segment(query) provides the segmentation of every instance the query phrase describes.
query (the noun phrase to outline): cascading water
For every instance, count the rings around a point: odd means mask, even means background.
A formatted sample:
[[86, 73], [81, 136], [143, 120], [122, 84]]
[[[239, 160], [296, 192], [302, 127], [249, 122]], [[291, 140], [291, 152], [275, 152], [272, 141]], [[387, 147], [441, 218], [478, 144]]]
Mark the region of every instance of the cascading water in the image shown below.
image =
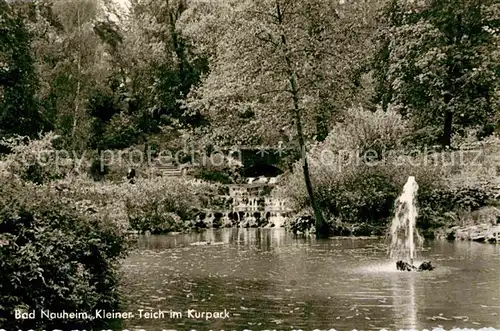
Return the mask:
[[416, 219], [418, 215], [416, 205], [416, 201], [418, 189], [418, 185], [414, 176], [410, 176], [403, 188], [403, 192], [396, 202], [396, 213], [391, 225], [390, 234], [391, 241], [389, 249], [391, 259], [408, 262], [411, 267], [416, 256], [416, 250], [422, 246], [423, 240], [416, 228]]

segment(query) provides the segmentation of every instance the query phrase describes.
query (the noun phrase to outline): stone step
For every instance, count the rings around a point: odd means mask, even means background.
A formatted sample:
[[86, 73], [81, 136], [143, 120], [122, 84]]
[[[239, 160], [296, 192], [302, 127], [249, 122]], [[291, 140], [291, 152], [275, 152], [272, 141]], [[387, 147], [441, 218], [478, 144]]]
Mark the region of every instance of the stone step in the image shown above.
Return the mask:
[[179, 170], [179, 168], [175, 166], [158, 166], [155, 168], [159, 169], [164, 170]]
[[163, 172], [162, 175], [165, 177], [180, 177], [183, 175], [179, 172], [173, 173], [166, 172]]
[[161, 171], [163, 177], [181, 177], [182, 175], [182, 173], [178, 166], [171, 164], [167, 165], [157, 165], [156, 168]]

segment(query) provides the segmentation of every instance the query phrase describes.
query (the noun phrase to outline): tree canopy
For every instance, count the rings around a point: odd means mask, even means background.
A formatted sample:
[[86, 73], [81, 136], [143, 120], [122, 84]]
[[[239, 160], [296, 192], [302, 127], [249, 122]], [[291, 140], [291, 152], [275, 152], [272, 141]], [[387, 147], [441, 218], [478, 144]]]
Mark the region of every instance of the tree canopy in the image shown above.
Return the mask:
[[22, 134], [34, 136], [43, 129], [43, 122], [39, 111], [36, 93], [38, 86], [38, 79], [31, 47], [32, 37], [22, 17], [18, 14], [3, 0], [0, 3], [0, 133], [7, 134]]
[[413, 120], [418, 128], [438, 127], [437, 136], [430, 136], [428, 140], [440, 141], [444, 146], [450, 145], [452, 131], [452, 127], [463, 127], [479, 125], [486, 127], [497, 119], [499, 65], [498, 61], [499, 43], [499, 5], [494, 1], [472, 0], [432, 0], [413, 2], [392, 0], [386, 7], [382, 17], [382, 26], [379, 31], [379, 47], [375, 62], [377, 86], [376, 102], [381, 102], [385, 108], [392, 107]]

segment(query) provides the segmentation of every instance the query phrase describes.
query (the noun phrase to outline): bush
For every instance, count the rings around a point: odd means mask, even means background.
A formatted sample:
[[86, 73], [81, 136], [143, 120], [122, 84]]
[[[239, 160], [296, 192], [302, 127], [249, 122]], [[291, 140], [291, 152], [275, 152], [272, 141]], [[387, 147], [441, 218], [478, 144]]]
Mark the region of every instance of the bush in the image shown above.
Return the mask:
[[148, 231], [153, 234], [158, 234], [172, 232], [178, 232], [184, 230], [184, 224], [178, 215], [174, 213], [163, 210], [161, 206], [157, 206], [156, 213], [155, 215], [151, 215], [148, 217], [131, 217], [129, 221], [131, 228], [135, 229], [142, 233]]
[[[406, 155], [404, 144], [406, 124], [399, 115], [392, 111], [384, 112], [380, 111], [374, 112], [353, 109], [348, 111], [345, 121], [336, 125], [324, 142], [312, 146], [310, 154], [311, 175], [316, 198], [334, 233], [353, 233], [358, 234], [377, 233], [392, 219], [395, 200], [401, 193], [403, 187], [409, 176], [415, 176], [419, 187], [419, 192], [425, 194], [442, 185], [441, 166], [425, 162], [423, 153], [415, 156]], [[297, 211], [309, 209], [309, 200], [303, 178], [301, 164], [297, 163], [292, 174], [288, 175], [286, 179], [280, 182], [285, 184], [277, 191], [290, 199], [293, 209]]]
[[143, 132], [133, 120], [134, 119], [124, 113], [119, 113], [114, 115], [113, 115], [106, 127], [102, 135], [102, 142], [98, 145], [102, 149], [115, 149], [126, 148], [139, 142], [143, 137]]
[[198, 160], [191, 160], [189, 161], [199, 165], [195, 170], [193, 174], [195, 178], [206, 181], [224, 184], [231, 184], [240, 182], [242, 178], [241, 174], [242, 170], [242, 165], [240, 161], [228, 156], [222, 154], [218, 154], [222, 158], [213, 164], [211, 158]]
[[381, 108], [374, 112], [358, 108], [352, 108], [347, 110], [344, 116], [344, 121], [334, 126], [323, 144], [319, 145], [320, 150], [325, 148], [335, 153], [339, 151], [359, 151], [361, 154], [368, 150], [375, 151], [380, 158], [384, 152], [397, 149], [401, 146], [408, 131], [406, 122], [402, 118], [396, 111], [383, 111]]
[[340, 219], [344, 221], [352, 221], [372, 223], [382, 223], [390, 217], [395, 200], [398, 195], [399, 190], [391, 180], [380, 173], [372, 172], [368, 169], [363, 173], [360, 171], [356, 176], [344, 178], [334, 186], [317, 186], [316, 192], [320, 206], [327, 212], [329, 217]]
[[231, 175], [230, 176], [229, 171], [225, 170], [221, 170], [221, 171], [213, 169], [207, 168], [201, 168], [197, 170], [195, 174], [194, 173], [195, 178], [212, 182], [216, 182], [224, 184], [232, 184], [233, 182]]
[[205, 208], [209, 208], [217, 193], [216, 186], [205, 183], [176, 178], [160, 178], [151, 179], [143, 179], [137, 180], [135, 184], [123, 184], [123, 197], [129, 221], [132, 228], [140, 231], [144, 231], [148, 230], [155, 233], [163, 233], [173, 231], [178, 231], [183, 229], [183, 221], [190, 221], [194, 219], [198, 210]]
[[0, 269], [2, 273], [0, 281], [0, 324], [7, 329], [61, 329], [102, 327], [108, 325], [112, 321], [92, 320], [49, 319], [15, 320], [13, 314], [16, 309], [26, 311], [46, 309], [54, 312], [67, 311], [92, 312], [96, 309], [114, 309], [118, 307], [117, 274], [119, 259], [124, 256], [126, 245], [125, 239], [112, 223], [104, 218], [85, 217], [65, 201], [61, 201], [32, 185], [12, 185], [0, 187]]
[[107, 181], [95, 182], [89, 178], [78, 176], [56, 181], [42, 187], [48, 194], [54, 194], [69, 205], [73, 206], [78, 213], [90, 216], [99, 215], [108, 219], [114, 223], [116, 227], [125, 230], [131, 228], [142, 232], [149, 231], [153, 233], [162, 233], [185, 230], [185, 221], [190, 221], [194, 219], [197, 212], [204, 208], [210, 208], [216, 201], [218, 186], [201, 182], [189, 181], [183, 178], [169, 178], [165, 177], [149, 178], [137, 178], [134, 185], [128, 182], [120, 183], [114, 183]]
[[73, 161], [70, 155], [56, 149], [54, 146], [59, 137], [52, 133], [48, 133], [37, 140], [32, 140], [26, 137], [17, 137], [1, 140], [0, 144], [7, 146], [12, 152], [5, 157], [5, 164], [6, 170], [26, 181], [29, 181], [37, 184], [41, 184], [53, 180], [62, 178], [73, 169]]

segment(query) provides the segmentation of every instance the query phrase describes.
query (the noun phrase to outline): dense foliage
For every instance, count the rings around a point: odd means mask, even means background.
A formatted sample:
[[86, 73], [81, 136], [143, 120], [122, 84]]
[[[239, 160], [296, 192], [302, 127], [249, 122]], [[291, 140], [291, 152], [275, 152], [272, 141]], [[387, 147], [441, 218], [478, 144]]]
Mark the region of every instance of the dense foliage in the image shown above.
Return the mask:
[[[75, 188], [70, 193], [99, 206], [91, 196], [84, 198], [86, 188], [101, 191], [104, 201], [97, 210], [117, 210], [142, 231], [153, 218], [155, 231], [163, 231], [158, 220], [164, 217], [172, 230], [181, 229], [192, 214], [187, 206], [201, 208], [206, 188], [193, 189], [191, 184], [153, 180], [151, 175], [134, 187], [120, 182], [126, 167], [99, 164], [99, 151], [131, 148], [184, 149], [188, 143], [201, 150], [208, 147], [281, 146], [297, 150], [302, 160], [284, 182], [297, 211], [314, 206], [315, 219], [325, 218], [383, 223], [390, 214], [393, 202], [408, 175], [415, 174], [422, 188], [422, 202], [431, 190], [448, 191], [443, 182], [466, 178], [466, 169], [446, 169], [428, 165], [392, 167], [390, 162], [408, 156], [421, 161], [430, 152], [421, 146], [441, 142], [442, 146], [460, 147], [462, 138], [474, 130], [476, 141], [494, 133], [498, 125], [500, 100], [499, 55], [500, 8], [494, 0], [354, 1], [282, 0], [278, 1], [132, 0], [128, 11], [113, 2], [46, 0], [0, 2], [0, 134], [10, 136], [15, 143], [3, 150], [29, 160], [33, 146], [25, 150], [23, 139], [14, 138], [15, 133], [37, 138], [40, 131], [51, 129], [59, 136], [54, 152], [62, 149], [88, 153], [81, 168], [70, 154], [67, 165], [55, 167], [49, 162], [46, 166], [10, 159], [6, 167], [20, 179], [43, 185], [55, 180], [69, 181]], [[208, 165], [192, 170], [193, 177], [226, 183], [239, 182], [238, 173], [229, 167]], [[363, 162], [337, 167], [319, 162], [325, 150], [333, 154], [348, 150]], [[459, 185], [454, 194], [476, 194]], [[83, 175], [89, 170], [93, 180], [105, 180], [98, 186]], [[127, 198], [126, 190], [135, 190], [136, 200]], [[436, 210], [429, 201], [422, 210]], [[150, 203], [140, 198], [154, 196]], [[111, 202], [114, 193], [120, 202]], [[175, 199], [186, 199], [185, 205]]]
[[[148, 141], [152, 135], [162, 133], [167, 126], [189, 131], [189, 139], [207, 144], [274, 144], [280, 141], [296, 143], [297, 134], [295, 108], [299, 111], [305, 137], [322, 141], [352, 104], [374, 110], [379, 102], [385, 109], [392, 108], [410, 120], [413, 138], [422, 142], [441, 141], [449, 146], [452, 134], [468, 126], [481, 126], [479, 137], [490, 134], [496, 126], [499, 101], [498, 28], [498, 5], [493, 1], [464, 0], [407, 2], [395, 0], [387, 1], [325, 3], [321, 1], [197, 1], [178, 0], [166, 2], [155, 0], [131, 1], [128, 13], [112, 2], [102, 4], [81, 0], [72, 5], [62, 0], [2, 2], [1, 64], [2, 108], [0, 128], [3, 132], [35, 135], [44, 128], [54, 128], [70, 147], [95, 149], [122, 148]], [[295, 87], [293, 91], [289, 80], [293, 76]]]
[[156, 179], [138, 181], [135, 185], [131, 185], [125, 195], [125, 203], [126, 211], [130, 224], [131, 228], [135, 229], [142, 232], [148, 231], [152, 233], [165, 233], [175, 231], [184, 231], [190, 229], [191, 221], [194, 220], [199, 210], [210, 207], [212, 201], [217, 193], [216, 187], [206, 184], [194, 181], [186, 181], [182, 179], [161, 180]]
[[429, 136], [420, 138], [429, 143], [441, 142], [443, 146], [450, 146], [452, 134], [458, 129], [473, 126], [481, 126], [482, 136], [490, 134], [497, 124], [498, 116], [500, 64], [498, 63], [500, 14], [497, 1], [461, 0], [432, 0], [413, 2], [391, 0], [385, 8], [378, 34], [379, 42], [379, 49], [375, 56], [376, 101], [381, 102], [384, 107], [393, 107], [413, 121], [416, 128], [435, 127], [439, 129]]
[[[313, 145], [311, 149], [312, 178], [317, 199], [334, 233], [339, 235], [350, 234], [382, 234], [393, 216], [395, 202], [409, 175], [415, 176], [419, 186], [418, 197], [419, 216], [417, 221], [419, 228], [425, 230], [424, 234], [431, 235], [433, 229], [457, 221], [449, 217], [450, 213], [470, 212], [489, 205], [495, 205], [498, 197], [498, 180], [495, 179], [500, 165], [496, 157], [500, 146], [498, 138], [492, 138], [484, 142], [480, 149], [473, 149], [469, 152], [465, 151], [450, 151], [438, 152], [431, 150], [424, 153], [407, 147], [408, 137], [405, 133], [409, 124], [393, 110], [372, 112], [360, 109], [351, 109], [347, 113], [343, 122], [336, 125], [324, 142]], [[294, 210], [310, 214], [310, 205], [303, 181], [297, 171], [287, 176], [277, 194], [290, 198]]]
[[17, 16], [7, 3], [2, 0], [0, 3], [0, 40], [0, 135], [9, 134], [19, 134], [23, 133], [33, 135], [43, 128], [43, 122], [35, 95], [38, 84], [38, 78], [36, 74], [35, 63], [31, 50], [32, 37], [22, 18]]
[[[418, 226], [431, 234], [434, 228], [455, 222], [459, 213], [477, 211], [486, 206], [498, 205], [498, 181], [500, 144], [494, 134], [498, 130], [500, 103], [500, 5], [494, 0], [355, 1], [291, 0], [131, 0], [127, 11], [112, 1], [67, 0], [0, 1], [0, 326], [8, 328], [101, 328], [99, 320], [13, 320], [14, 310], [86, 311], [118, 308], [117, 267], [126, 250], [125, 230], [160, 233], [192, 229], [195, 217], [212, 208], [227, 209], [227, 188], [210, 182], [239, 183], [245, 169], [229, 161], [189, 168], [188, 178], [163, 178], [149, 161], [139, 165], [133, 182], [124, 179], [129, 163], [104, 163], [101, 152], [119, 151], [125, 159], [135, 152], [155, 158], [163, 149], [181, 151], [179, 163], [200, 161], [187, 155], [188, 144], [197, 151], [268, 146], [294, 149], [302, 160], [283, 176], [276, 193], [286, 197], [295, 213], [309, 213], [293, 228], [301, 230], [325, 219], [334, 234], [382, 234], [393, 214], [394, 203], [408, 176], [415, 176], [418, 184]], [[480, 150], [480, 159], [468, 154], [457, 162], [448, 162], [459, 148]], [[436, 150], [432, 145], [438, 142], [451, 149]]]
[[106, 320], [58, 319], [52, 320], [38, 318], [21, 320], [14, 318], [15, 309], [26, 313], [36, 309], [38, 315], [42, 308], [55, 311], [79, 311], [92, 312], [96, 309], [112, 309], [118, 307], [118, 266], [126, 247], [126, 241], [119, 229], [111, 222], [101, 216], [97, 217], [82, 214], [70, 201], [30, 184], [22, 184], [13, 180], [11, 185], [1, 185], [0, 190], [0, 268], [2, 272], [0, 283], [0, 324], [6, 328], [27, 328], [38, 329], [103, 327], [114, 321]]
[[119, 304], [118, 285], [118, 267], [127, 250], [126, 230], [133, 229], [158, 233], [187, 230], [197, 211], [210, 206], [211, 198], [215, 195], [217, 186], [194, 181], [187, 182], [181, 179], [153, 178], [138, 178], [135, 184], [127, 182], [96, 182], [87, 176], [86, 168], [91, 166], [91, 160], [83, 159], [80, 164], [57, 148], [62, 139], [49, 133], [37, 140], [25, 138], [11, 138], [3, 142], [11, 152], [0, 160], [0, 246], [0, 267], [2, 274], [0, 285], [0, 324], [8, 328], [76, 329], [104, 327], [116, 322], [108, 320], [56, 319], [17, 320], [12, 317], [16, 310], [25, 312], [44, 309], [53, 311], [84, 312], [92, 313], [96, 309], [117, 309]]

